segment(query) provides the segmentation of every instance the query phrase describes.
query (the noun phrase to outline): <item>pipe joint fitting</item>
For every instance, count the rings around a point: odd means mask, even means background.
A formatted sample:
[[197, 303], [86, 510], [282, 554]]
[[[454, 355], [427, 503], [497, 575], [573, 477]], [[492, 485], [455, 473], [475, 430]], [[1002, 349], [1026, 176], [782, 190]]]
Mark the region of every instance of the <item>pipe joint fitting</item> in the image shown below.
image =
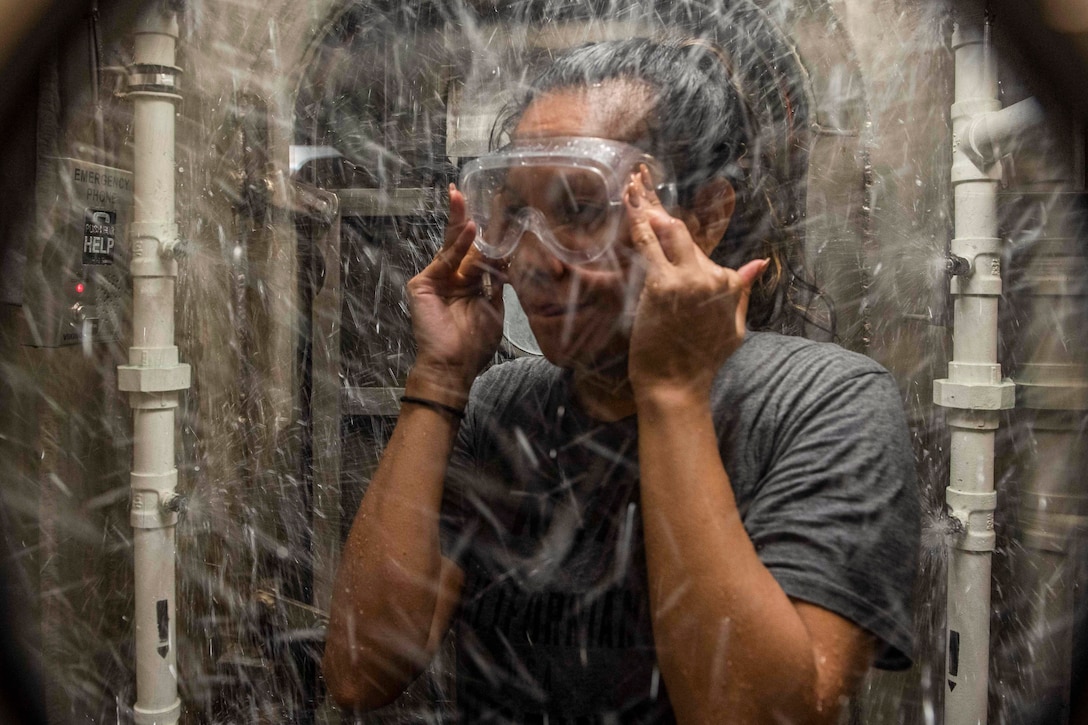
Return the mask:
[[130, 524], [133, 529], [156, 530], [176, 526], [178, 522], [178, 514], [174, 512], [169, 512], [156, 509], [142, 510], [137, 510], [134, 502], [134, 507], [130, 512]]
[[970, 259], [982, 255], [998, 255], [1002, 253], [1003, 244], [1001, 239], [997, 237], [956, 237], [951, 240], [950, 247], [950, 253]]
[[972, 119], [967, 130], [965, 152], [980, 167], [993, 163], [996, 159], [1015, 152], [1023, 141], [1027, 132], [1044, 122], [1045, 114], [1041, 104], [1034, 98], [1029, 98], [1002, 109], [980, 114]]
[[949, 379], [956, 383], [983, 384], [997, 385], [1003, 382], [1001, 365], [997, 363], [974, 363], [962, 362], [953, 360], [948, 364]]
[[979, 45], [984, 43], [985, 37], [983, 30], [985, 16], [983, 12], [977, 12], [967, 16], [964, 10], [959, 9], [960, 14], [954, 23], [951, 44], [953, 51], [958, 50], [969, 45]]
[[179, 721], [181, 712], [181, 702], [179, 697], [168, 707], [156, 710], [145, 709], [136, 704], [133, 709], [133, 718], [135, 725], [174, 725]]
[[973, 120], [986, 114], [993, 113], [1001, 110], [1001, 102], [996, 98], [980, 97], [962, 99], [953, 103], [950, 108], [950, 119], [954, 122], [958, 122], [964, 125], [963, 131], [966, 131]]
[[950, 179], [954, 188], [958, 187], [966, 183], [986, 184], [995, 189], [1003, 177], [1003, 167], [999, 161], [979, 164], [964, 150], [962, 140], [954, 133], [953, 138], [953, 159], [950, 171]]
[[955, 238], [950, 243], [950, 257], [962, 259], [967, 263], [968, 269], [967, 273], [954, 276], [950, 283], [950, 290], [953, 295], [1001, 296], [1002, 290], [1001, 239], [993, 237], [982, 237], [978, 238]]
[[129, 348], [128, 360], [130, 366], [136, 366], [146, 368], [173, 368], [179, 365], [178, 349], [176, 346], [146, 347], [135, 346]]
[[127, 391], [129, 394], [129, 406], [135, 410], [152, 411], [160, 411], [170, 409], [175, 409], [179, 406], [177, 391], [147, 392], [137, 392]]
[[940, 379], [933, 382], [933, 402], [941, 407], [975, 411], [994, 411], [1014, 408], [1016, 386], [1010, 379], [1004, 379], [999, 382], [975, 382], [946, 379]]
[[172, 10], [169, 2], [164, 2], [160, 8], [154, 8], [150, 9], [140, 17], [133, 32], [137, 37], [142, 36], [162, 36], [176, 41], [180, 35], [180, 28], [177, 15]]
[[[972, 269], [969, 274], [961, 276], [953, 276], [950, 282], [950, 293], [959, 296], [992, 297], [1000, 297], [1003, 289], [1002, 280], [1000, 276], [1000, 259], [996, 257], [976, 258], [970, 263]], [[986, 269], [986, 274], [980, 273], [980, 269]]]
[[998, 410], [981, 410], [949, 408], [946, 414], [946, 424], [951, 429], [966, 432], [979, 432], [996, 431], [999, 427], [1000, 419]]
[[131, 273], [133, 277], [177, 277], [178, 271], [176, 259], [177, 249], [181, 244], [177, 224], [162, 222], [148, 221], [132, 223], [129, 227], [132, 249]]
[[182, 71], [180, 67], [145, 63], [137, 63], [128, 67], [126, 77], [126, 95], [136, 97], [144, 95], [161, 96], [177, 100], [181, 100], [179, 78]]
[[979, 552], [992, 552], [995, 548], [994, 516], [997, 500], [997, 492], [968, 492], [949, 487], [946, 491], [946, 508], [949, 516], [963, 527], [954, 545], [961, 550]]
[[130, 522], [133, 528], [142, 529], [159, 529], [177, 525], [178, 514], [184, 507], [184, 501], [176, 501], [181, 497], [176, 491], [178, 476], [176, 468], [164, 473], [132, 473], [130, 478], [131, 494]]
[[153, 393], [177, 391], [188, 389], [191, 385], [191, 366], [183, 363], [172, 366], [154, 367], [147, 367], [128, 365], [118, 367], [118, 386], [120, 391], [135, 393]]

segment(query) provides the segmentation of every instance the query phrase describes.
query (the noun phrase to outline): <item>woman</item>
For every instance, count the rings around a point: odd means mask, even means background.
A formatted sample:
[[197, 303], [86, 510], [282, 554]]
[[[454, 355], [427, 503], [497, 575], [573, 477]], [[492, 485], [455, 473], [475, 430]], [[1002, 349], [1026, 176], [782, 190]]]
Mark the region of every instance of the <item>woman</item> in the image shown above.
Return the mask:
[[[906, 665], [918, 516], [910, 447], [895, 385], [877, 364], [836, 347], [770, 333], [746, 333], [746, 320], [769, 324], [790, 310], [788, 276], [780, 249], [797, 171], [781, 161], [805, 109], [796, 91], [746, 65], [706, 39], [677, 41], [632, 40], [589, 45], [566, 53], [532, 85], [508, 125], [513, 143], [462, 175], [469, 199], [451, 185], [449, 222], [442, 250], [408, 286], [418, 351], [398, 422], [348, 538], [335, 591], [324, 667], [331, 694], [344, 706], [369, 709], [392, 700], [427, 664], [452, 623], [457, 637], [457, 708], [463, 722], [626, 722], [831, 723], [874, 659], [886, 666]], [[494, 367], [479, 377], [501, 340], [502, 301], [487, 286], [506, 282], [516, 290], [545, 359], [526, 358]], [[750, 258], [735, 271], [710, 260], [716, 248], [722, 259]]]

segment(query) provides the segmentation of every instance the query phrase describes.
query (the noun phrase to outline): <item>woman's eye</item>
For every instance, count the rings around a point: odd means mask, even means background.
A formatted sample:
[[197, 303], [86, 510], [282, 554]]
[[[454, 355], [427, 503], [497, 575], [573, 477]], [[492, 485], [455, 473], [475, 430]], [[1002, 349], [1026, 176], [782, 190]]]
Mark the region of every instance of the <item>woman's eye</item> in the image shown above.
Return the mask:
[[588, 201], [574, 200], [566, 211], [566, 222], [587, 229], [593, 229], [602, 223], [607, 213], [607, 206], [595, 201]]
[[509, 222], [514, 221], [522, 211], [525, 208], [523, 204], [517, 203], [503, 205], [502, 212], [503, 220]]

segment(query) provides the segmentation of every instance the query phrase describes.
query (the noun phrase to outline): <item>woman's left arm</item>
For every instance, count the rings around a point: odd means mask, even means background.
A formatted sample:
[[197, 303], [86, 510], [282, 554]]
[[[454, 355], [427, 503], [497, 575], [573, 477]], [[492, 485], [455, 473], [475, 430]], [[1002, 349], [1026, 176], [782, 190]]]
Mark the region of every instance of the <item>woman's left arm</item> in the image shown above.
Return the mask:
[[642, 503], [654, 638], [660, 666], [680, 723], [832, 723], [870, 665], [874, 650], [874, 638], [853, 623], [820, 607], [789, 598], [761, 561], [740, 519], [727, 473], [722, 464], [707, 398], [695, 399], [671, 390], [640, 396], [638, 411]]
[[632, 327], [629, 373], [637, 405], [642, 506], [654, 640], [661, 670], [680, 723], [834, 723], [842, 703], [853, 691], [872, 661], [876, 640], [855, 624], [823, 608], [790, 598], [763, 564], [742, 523], [719, 448], [710, 407], [710, 388], [717, 370], [743, 341], [749, 289], [767, 263], [757, 260], [735, 271], [715, 265], [694, 241], [686, 224], [670, 216], [636, 175], [626, 197], [633, 242], [644, 263], [646, 277]]

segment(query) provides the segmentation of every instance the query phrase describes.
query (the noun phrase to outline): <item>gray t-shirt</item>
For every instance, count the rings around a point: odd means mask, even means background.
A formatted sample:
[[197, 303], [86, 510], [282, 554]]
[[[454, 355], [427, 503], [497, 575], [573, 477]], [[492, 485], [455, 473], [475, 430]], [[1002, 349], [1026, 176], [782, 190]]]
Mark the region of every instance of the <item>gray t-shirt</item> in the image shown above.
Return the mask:
[[[673, 722], [672, 710], [656, 664], [649, 616], [638, 482], [637, 425], [634, 417], [607, 424], [592, 419], [574, 402], [570, 373], [539, 358], [524, 358], [494, 367], [477, 380], [459, 436], [443, 501], [442, 536], [444, 550], [467, 574], [456, 622], [458, 706], [463, 722]], [[910, 600], [917, 559], [919, 509], [912, 453], [897, 387], [887, 372], [872, 360], [835, 346], [767, 333], [751, 333], [716, 376], [711, 402], [721, 455], [746, 529], [760, 557], [787, 594], [837, 612], [880, 638], [879, 667], [906, 668], [911, 645]]]

